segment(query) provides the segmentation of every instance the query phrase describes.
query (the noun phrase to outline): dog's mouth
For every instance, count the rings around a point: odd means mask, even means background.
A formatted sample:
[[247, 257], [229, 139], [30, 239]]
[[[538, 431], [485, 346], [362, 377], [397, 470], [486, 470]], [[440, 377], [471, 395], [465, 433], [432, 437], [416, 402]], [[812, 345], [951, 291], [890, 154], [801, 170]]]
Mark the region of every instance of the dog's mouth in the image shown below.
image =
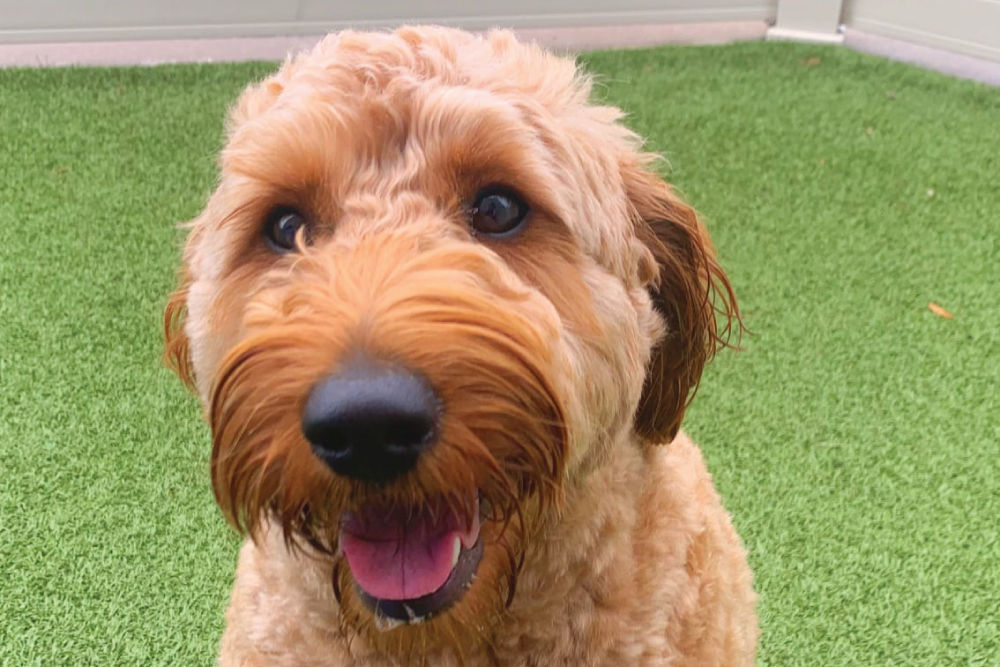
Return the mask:
[[477, 499], [466, 517], [443, 504], [409, 508], [369, 506], [358, 511], [345, 513], [340, 530], [340, 547], [346, 559], [361, 599], [373, 611], [379, 629], [390, 629], [400, 624], [413, 624], [427, 620], [456, 603], [471, 585], [483, 553], [480, 525], [479, 503]]

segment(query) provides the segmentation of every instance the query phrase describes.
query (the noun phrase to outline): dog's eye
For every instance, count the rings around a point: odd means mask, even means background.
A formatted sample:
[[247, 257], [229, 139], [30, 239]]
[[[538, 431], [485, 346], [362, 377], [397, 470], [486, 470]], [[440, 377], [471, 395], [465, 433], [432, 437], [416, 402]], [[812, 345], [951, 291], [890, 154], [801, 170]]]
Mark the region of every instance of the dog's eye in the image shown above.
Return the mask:
[[495, 236], [503, 236], [513, 232], [519, 228], [527, 216], [529, 209], [527, 205], [518, 194], [507, 188], [499, 187], [490, 187], [479, 192], [474, 201], [471, 212], [471, 224], [475, 232], [486, 235]]
[[280, 207], [275, 209], [268, 215], [264, 230], [265, 238], [274, 249], [280, 252], [286, 252], [295, 249], [298, 234], [307, 232], [305, 219], [297, 210], [286, 207]]

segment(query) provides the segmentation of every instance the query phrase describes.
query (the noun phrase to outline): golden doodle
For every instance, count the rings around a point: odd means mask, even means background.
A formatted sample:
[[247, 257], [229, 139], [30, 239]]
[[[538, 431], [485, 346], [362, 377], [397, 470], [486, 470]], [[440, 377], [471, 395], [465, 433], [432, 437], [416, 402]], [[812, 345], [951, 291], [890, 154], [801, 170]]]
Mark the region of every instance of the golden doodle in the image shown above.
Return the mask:
[[678, 428], [705, 364], [740, 321], [733, 293], [696, 215], [652, 170], [639, 138], [623, 126], [619, 109], [589, 103], [590, 81], [573, 63], [501, 32], [478, 36], [452, 29], [413, 26], [390, 33], [334, 33], [243, 93], [229, 114], [217, 188], [189, 229], [181, 282], [165, 314], [167, 358], [201, 398], [212, 433], [211, 482], [224, 516], [247, 537], [239, 558], [220, 654], [221, 665], [751, 665], [758, 633], [747, 557], [695, 445]]

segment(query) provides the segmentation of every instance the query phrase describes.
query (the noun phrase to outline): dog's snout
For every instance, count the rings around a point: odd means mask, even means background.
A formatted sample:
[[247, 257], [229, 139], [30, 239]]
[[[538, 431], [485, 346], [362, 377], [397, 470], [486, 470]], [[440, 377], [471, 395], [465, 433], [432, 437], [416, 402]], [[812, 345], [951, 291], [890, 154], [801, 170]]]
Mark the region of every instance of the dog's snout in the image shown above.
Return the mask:
[[433, 389], [424, 377], [402, 368], [369, 361], [353, 362], [342, 371], [321, 380], [311, 388], [301, 419], [301, 428], [314, 453], [335, 472], [346, 477], [371, 482], [385, 482], [405, 473], [415, 466], [421, 453], [433, 444], [438, 425], [439, 401]]

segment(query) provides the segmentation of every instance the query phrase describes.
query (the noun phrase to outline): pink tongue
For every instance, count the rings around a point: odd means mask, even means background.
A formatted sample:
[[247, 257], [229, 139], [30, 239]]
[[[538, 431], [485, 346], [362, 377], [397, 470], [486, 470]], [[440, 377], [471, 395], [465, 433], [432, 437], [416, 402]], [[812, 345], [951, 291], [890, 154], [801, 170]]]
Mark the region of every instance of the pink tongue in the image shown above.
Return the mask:
[[407, 600], [430, 594], [443, 586], [452, 570], [455, 540], [460, 539], [472, 546], [478, 536], [478, 519], [473, 527], [466, 529], [462, 520], [447, 511], [438, 511], [434, 519], [429, 512], [411, 516], [405, 511], [378, 512], [370, 509], [361, 515], [347, 514], [339, 541], [356, 583], [372, 597], [388, 600]]

